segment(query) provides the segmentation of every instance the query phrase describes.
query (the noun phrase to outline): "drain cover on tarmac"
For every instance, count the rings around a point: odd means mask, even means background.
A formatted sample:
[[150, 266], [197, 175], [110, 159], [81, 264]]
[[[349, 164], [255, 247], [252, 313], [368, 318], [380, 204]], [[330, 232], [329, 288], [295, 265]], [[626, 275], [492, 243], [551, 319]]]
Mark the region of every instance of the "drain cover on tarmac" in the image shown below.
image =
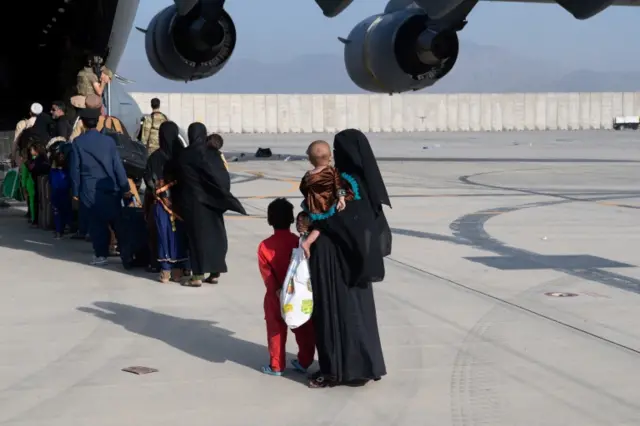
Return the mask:
[[579, 295], [575, 293], [557, 292], [549, 292], [544, 294], [547, 296], [552, 297], [575, 297]]
[[159, 371], [156, 369], [147, 367], [139, 366], [132, 366], [134, 367], [129, 367], [122, 369], [122, 371], [127, 372], [138, 375], [143, 375], [153, 373]]

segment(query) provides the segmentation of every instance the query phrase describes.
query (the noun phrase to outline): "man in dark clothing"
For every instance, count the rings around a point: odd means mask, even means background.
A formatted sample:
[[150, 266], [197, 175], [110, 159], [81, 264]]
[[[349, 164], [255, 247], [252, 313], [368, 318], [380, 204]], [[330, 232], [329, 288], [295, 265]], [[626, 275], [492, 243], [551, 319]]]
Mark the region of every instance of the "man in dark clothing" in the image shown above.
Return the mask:
[[55, 122], [52, 116], [44, 112], [39, 114], [34, 122], [33, 129], [39, 133], [40, 137], [47, 141], [52, 138], [56, 136]]
[[55, 122], [55, 137], [64, 137], [67, 141], [71, 135], [73, 128], [71, 123], [68, 118], [66, 114], [66, 106], [64, 102], [60, 101], [55, 101], [52, 105], [51, 110], [51, 114]]
[[114, 139], [100, 133], [96, 129], [100, 115], [100, 110], [86, 108], [79, 113], [86, 131], [74, 140], [71, 167], [70, 169], [74, 199], [79, 200], [83, 210], [87, 212], [89, 217], [89, 232], [91, 236], [94, 250], [94, 258], [91, 264], [97, 266], [105, 266], [109, 255], [110, 235], [109, 227], [117, 230], [117, 223], [120, 218], [123, 198], [129, 200], [131, 196], [128, 180], [120, 157]]

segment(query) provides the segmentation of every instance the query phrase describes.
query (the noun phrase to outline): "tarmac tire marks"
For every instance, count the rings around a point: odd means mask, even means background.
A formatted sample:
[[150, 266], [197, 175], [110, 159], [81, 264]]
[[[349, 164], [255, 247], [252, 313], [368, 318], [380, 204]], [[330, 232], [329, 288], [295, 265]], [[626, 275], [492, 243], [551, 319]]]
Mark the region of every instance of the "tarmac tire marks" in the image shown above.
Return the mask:
[[[510, 417], [510, 402], [502, 390], [508, 380], [522, 380], [511, 375], [494, 362], [497, 357], [509, 356], [521, 360], [527, 359], [496, 345], [487, 343], [502, 341], [504, 332], [500, 326], [505, 324], [516, 323], [523, 314], [510, 306], [496, 303], [493, 308], [480, 318], [473, 328], [469, 330], [461, 344], [454, 361], [451, 377], [451, 397], [452, 425], [457, 426], [486, 425], [497, 426], [519, 424], [519, 419]], [[526, 289], [508, 301], [517, 305], [521, 300], [570, 283], [577, 279], [571, 277], [563, 276]], [[577, 415], [584, 415], [584, 410], [571, 402], [571, 398], [561, 400], [545, 390], [535, 388], [535, 383], [526, 384], [547, 397], [551, 397]], [[543, 366], [529, 363], [530, 368], [540, 369], [542, 374], [550, 374]], [[597, 416], [597, 412], [590, 415]]]
[[[560, 281], [584, 279], [635, 292], [640, 292], [640, 281], [614, 273], [597, 269], [577, 271], [553, 268], [567, 275], [560, 278], [531, 287], [505, 303], [499, 303], [482, 317], [466, 335], [456, 356], [451, 377], [451, 399], [452, 423], [457, 426], [484, 424], [513, 424], [518, 419], [503, 419], [503, 413], [510, 411], [504, 409], [508, 402], [500, 392], [500, 384], [508, 376], [491, 362], [491, 352], [502, 349], [498, 346], [485, 344], [494, 340], [491, 335], [499, 331], [494, 329], [495, 324], [504, 324], [514, 317], [526, 313], [528, 309], [518, 306], [518, 300], [531, 294], [540, 292], [546, 287], [552, 287]], [[506, 256], [522, 256], [534, 261], [540, 260], [538, 254], [523, 249], [511, 247], [491, 236], [485, 229], [486, 222], [497, 215], [529, 208], [543, 207], [575, 202], [596, 202], [614, 199], [637, 198], [640, 194], [603, 194], [599, 197], [577, 198], [567, 194], [542, 192], [525, 189], [482, 184], [471, 180], [475, 175], [459, 176], [459, 183], [483, 188], [556, 198], [560, 200], [527, 204], [513, 207], [494, 208], [464, 215], [449, 225], [455, 237], [433, 238], [435, 234], [426, 234], [428, 238], [472, 246]], [[620, 400], [613, 395], [602, 394], [587, 383], [567, 377], [568, 381], [587, 394], [595, 392], [599, 398], [606, 397], [625, 411], [637, 408], [627, 401]], [[536, 389], [566, 406], [577, 415], [586, 416], [585, 420], [601, 417], [602, 413], [594, 412], [586, 413], [583, 407], [576, 406], [572, 401], [557, 397], [543, 389]], [[640, 351], [547, 317], [552, 321], [576, 331], [584, 333], [585, 337], [594, 337], [602, 343], [611, 345], [629, 353], [640, 355]], [[413, 235], [412, 231], [394, 229], [394, 233]], [[548, 373], [548, 368], [532, 363], [535, 368], [542, 368], [542, 373]], [[617, 207], [638, 209], [633, 205], [616, 204]], [[501, 172], [500, 171], [476, 174], [482, 175]], [[412, 265], [404, 265], [414, 269], [420, 270]], [[531, 312], [542, 317], [546, 316], [535, 312]], [[526, 312], [517, 312], [519, 307]]]
[[[485, 229], [485, 225], [488, 220], [501, 214], [515, 212], [523, 209], [544, 207], [575, 202], [594, 203], [610, 200], [630, 199], [640, 197], [640, 193], [620, 195], [612, 191], [611, 195], [581, 198], [551, 193], [534, 191], [526, 189], [483, 184], [471, 180], [472, 177], [491, 173], [491, 172], [459, 177], [461, 183], [504, 191], [512, 191], [554, 198], [560, 200], [525, 204], [519, 206], [492, 208], [462, 216], [451, 223], [450, 227], [455, 237], [469, 242], [472, 246], [504, 256], [525, 258], [530, 261], [572, 276], [640, 294], [640, 280], [600, 269], [568, 269], [544, 264], [543, 258], [537, 253], [525, 249], [509, 246], [503, 242], [492, 237]], [[615, 207], [637, 209], [640, 207], [616, 203]]]
[[[505, 256], [525, 257], [536, 263], [541, 262], [538, 254], [524, 249], [511, 247], [499, 240], [492, 237], [485, 229], [486, 222], [497, 215], [529, 208], [536, 208], [576, 202], [597, 202], [606, 197], [592, 198], [578, 198], [562, 194], [543, 192], [526, 189], [484, 184], [471, 180], [475, 175], [469, 175], [458, 178], [461, 183], [483, 188], [556, 198], [558, 201], [532, 203], [520, 206], [493, 208], [463, 216], [449, 225], [455, 237], [467, 241], [475, 247]], [[493, 332], [494, 324], [504, 324], [513, 314], [513, 310], [499, 305], [478, 321], [463, 343], [458, 353], [452, 376], [452, 384], [459, 383], [454, 378], [468, 376], [470, 390], [480, 386], [487, 390], [485, 384], [489, 378], [499, 381], [495, 376], [500, 374], [488, 362], [492, 357], [486, 355], [492, 350], [474, 343]], [[499, 401], [497, 392], [482, 392], [469, 395], [470, 391], [464, 388], [456, 388], [452, 386], [452, 396], [459, 398], [466, 396], [467, 413], [460, 409], [456, 410], [456, 405], [452, 404], [454, 422], [461, 426], [477, 424], [501, 424], [497, 411], [503, 401]], [[592, 281], [637, 293], [640, 292], [640, 281], [632, 278], [598, 269], [572, 270], [560, 268], [553, 268], [571, 277]], [[596, 410], [586, 414], [584, 408], [575, 406], [569, 399], [561, 398], [564, 405], [577, 415], [587, 415], [586, 421], [598, 418], [606, 422]], [[569, 385], [577, 386], [576, 392], [584, 393], [586, 397], [594, 394], [598, 397], [607, 396], [585, 383], [569, 380]], [[602, 343], [609, 343], [622, 349], [640, 354], [637, 350], [600, 337]], [[609, 394], [611, 403], [618, 403], [620, 409], [633, 409], [624, 401], [620, 401]], [[539, 291], [542, 284], [524, 292]], [[630, 205], [617, 204], [623, 208], [638, 208]], [[546, 392], [548, 396], [560, 401], [559, 397]], [[612, 195], [611, 199], [628, 198]], [[549, 374], [548, 370], [542, 369], [541, 374]], [[513, 424], [513, 419], [502, 424]], [[516, 297], [512, 302], [516, 303], [520, 297]], [[579, 329], [593, 337], [598, 337]], [[534, 366], [537, 370], [542, 366]]]

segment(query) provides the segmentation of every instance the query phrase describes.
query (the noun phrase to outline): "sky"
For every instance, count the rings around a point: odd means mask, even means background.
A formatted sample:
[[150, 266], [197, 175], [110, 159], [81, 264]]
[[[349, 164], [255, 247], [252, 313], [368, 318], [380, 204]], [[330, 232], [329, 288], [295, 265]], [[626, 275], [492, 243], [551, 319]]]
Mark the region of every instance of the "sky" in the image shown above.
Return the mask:
[[[531, 58], [557, 62], [577, 69], [584, 68], [597, 70], [640, 71], [640, 56], [633, 44], [640, 33], [640, 7], [611, 7], [595, 17], [585, 21], [579, 21], [559, 6], [485, 2], [481, 1], [469, 16], [469, 24], [460, 34], [462, 40], [472, 40], [478, 44], [505, 48]], [[238, 33], [238, 44], [234, 55], [241, 58], [251, 58], [267, 62], [285, 62], [295, 56], [310, 53], [342, 53], [341, 45], [337, 40], [337, 36], [347, 36], [351, 29], [364, 18], [381, 12], [386, 4], [385, 0], [356, 0], [342, 15], [331, 19], [324, 17], [313, 0], [227, 0], [226, 8], [235, 21]], [[157, 12], [173, 2], [169, 0], [141, 0], [135, 24], [144, 28]], [[144, 53], [143, 36], [133, 30], [123, 60]]]

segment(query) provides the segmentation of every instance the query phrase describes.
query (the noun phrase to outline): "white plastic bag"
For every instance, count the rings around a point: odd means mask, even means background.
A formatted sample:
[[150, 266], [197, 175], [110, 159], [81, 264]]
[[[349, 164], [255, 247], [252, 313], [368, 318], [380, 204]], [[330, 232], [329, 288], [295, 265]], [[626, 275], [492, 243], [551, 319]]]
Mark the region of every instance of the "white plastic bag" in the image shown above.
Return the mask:
[[311, 282], [308, 261], [305, 257], [303, 249], [300, 247], [303, 240], [301, 239], [298, 248], [293, 250], [292, 257], [282, 289], [280, 297], [282, 316], [288, 327], [294, 329], [306, 323], [311, 317], [313, 309], [313, 299]]

